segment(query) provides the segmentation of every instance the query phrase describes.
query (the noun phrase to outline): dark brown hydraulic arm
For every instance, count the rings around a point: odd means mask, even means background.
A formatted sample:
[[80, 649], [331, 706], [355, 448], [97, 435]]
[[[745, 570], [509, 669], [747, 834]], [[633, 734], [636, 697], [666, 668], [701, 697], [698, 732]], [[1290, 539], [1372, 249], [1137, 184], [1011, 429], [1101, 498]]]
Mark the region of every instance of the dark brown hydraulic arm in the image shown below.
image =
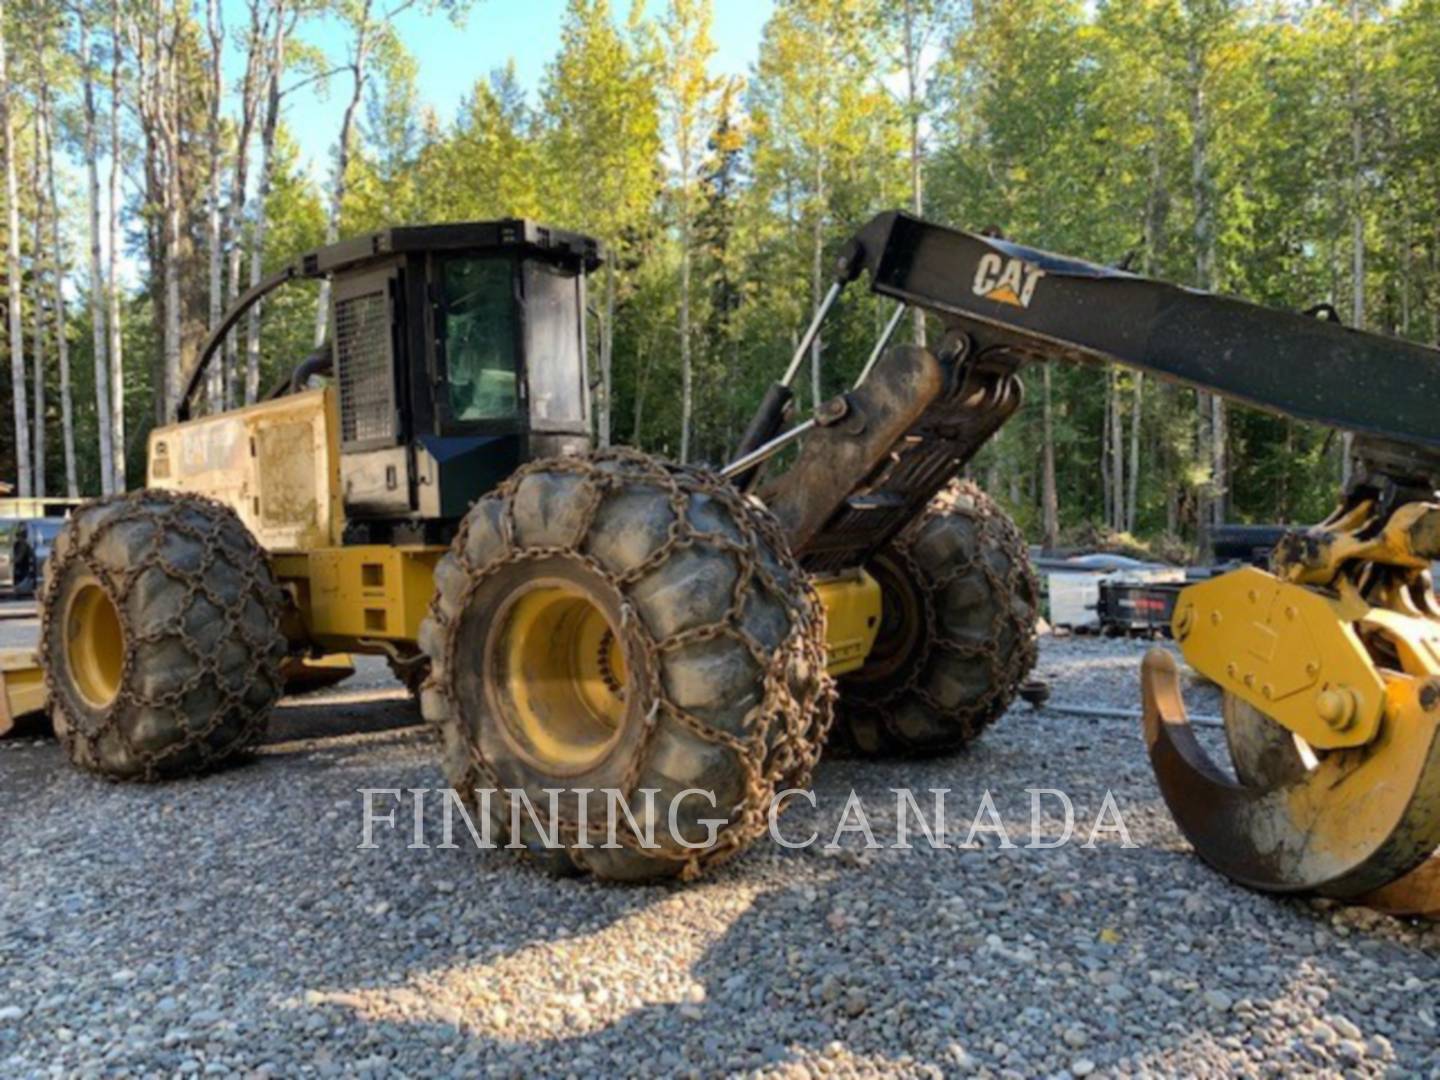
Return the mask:
[[1032, 361], [1111, 361], [1288, 416], [1354, 432], [1358, 454], [1387, 474], [1433, 488], [1440, 466], [1440, 350], [1343, 327], [1336, 322], [1259, 306], [928, 223], [894, 211], [876, 217], [855, 236], [841, 263], [841, 280], [867, 274], [872, 291], [936, 315], [948, 330], [934, 353], [907, 347], [890, 350], [856, 389], [822, 406], [793, 466], [762, 491], [809, 567], [822, 572], [861, 564], [911, 519], [1009, 417], [1020, 403], [1019, 366]]

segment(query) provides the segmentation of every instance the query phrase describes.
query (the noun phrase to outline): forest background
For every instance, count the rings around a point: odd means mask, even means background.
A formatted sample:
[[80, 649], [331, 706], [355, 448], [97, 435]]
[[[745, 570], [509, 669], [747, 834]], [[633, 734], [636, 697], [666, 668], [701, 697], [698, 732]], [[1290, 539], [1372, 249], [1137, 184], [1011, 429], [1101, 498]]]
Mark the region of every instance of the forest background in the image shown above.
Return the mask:
[[[1292, 310], [1330, 303], [1345, 323], [1440, 346], [1440, 0], [775, 0], [749, 70], [720, 70], [710, 0], [668, 0], [618, 9], [603, 0], [571, 0], [539, 85], [522, 86], [514, 67], [453, 74], [471, 86], [455, 116], [437, 115], [416, 89], [426, 42], [405, 39], [404, 17], [419, 11], [474, 25], [505, 0], [0, 0], [0, 122], [5, 180], [3, 295], [0, 472], [22, 494], [97, 495], [139, 484], [148, 430], [170, 417], [203, 335], [240, 291], [302, 250], [385, 224], [527, 216], [596, 236], [613, 256], [592, 287], [591, 366], [597, 437], [689, 461], [723, 463], [767, 383], [776, 377], [825, 287], [839, 245], [877, 210], [903, 206], [938, 220]], [[1113, 368], [1044, 366], [1026, 371], [1029, 403], [970, 468], [1038, 543], [1128, 533], [1168, 552], [1195, 549], [1216, 522], [1318, 520], [1347, 470], [1344, 438]], [[211, 410], [252, 401], [291, 370], [325, 332], [320, 288], [291, 286], [238, 325], [204, 393]], [[844, 301], [806, 366], [801, 407], [848, 385], [890, 313], [887, 304], [858, 291]], [[309, 166], [288, 123], [296, 95], [320, 91], [332, 129], [321, 168]], [[904, 336], [935, 339], [936, 326], [907, 319]], [[324, 21], [324, 45], [306, 30]]]

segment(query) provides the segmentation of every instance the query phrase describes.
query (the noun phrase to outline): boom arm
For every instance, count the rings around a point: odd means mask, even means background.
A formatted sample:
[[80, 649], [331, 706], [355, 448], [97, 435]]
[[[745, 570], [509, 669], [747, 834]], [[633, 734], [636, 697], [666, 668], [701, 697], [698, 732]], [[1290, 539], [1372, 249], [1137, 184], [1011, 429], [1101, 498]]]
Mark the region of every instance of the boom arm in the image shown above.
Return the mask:
[[1005, 422], [1021, 402], [1018, 368], [1035, 361], [1114, 362], [1281, 414], [1355, 432], [1367, 473], [1390, 478], [1407, 490], [1433, 491], [1440, 473], [1440, 350], [1346, 328], [1337, 323], [1259, 306], [928, 223], [899, 211], [874, 218], [847, 244], [838, 266], [837, 287], [867, 273], [872, 291], [937, 315], [949, 331], [934, 352], [910, 347], [891, 349], [857, 388], [817, 409], [816, 418], [775, 439], [780, 410], [764, 411], [752, 427], [768, 444], [751, 437], [727, 472], [743, 476], [797, 434], [806, 435], [795, 463], [761, 491], [808, 567], [819, 573], [862, 565], [917, 514]]
[[1254, 305], [935, 225], [897, 211], [876, 216], [858, 235], [873, 291], [932, 312], [953, 327], [989, 326], [1038, 359], [1111, 361], [1279, 413], [1410, 446], [1440, 450], [1440, 350], [1344, 327], [1335, 322]]

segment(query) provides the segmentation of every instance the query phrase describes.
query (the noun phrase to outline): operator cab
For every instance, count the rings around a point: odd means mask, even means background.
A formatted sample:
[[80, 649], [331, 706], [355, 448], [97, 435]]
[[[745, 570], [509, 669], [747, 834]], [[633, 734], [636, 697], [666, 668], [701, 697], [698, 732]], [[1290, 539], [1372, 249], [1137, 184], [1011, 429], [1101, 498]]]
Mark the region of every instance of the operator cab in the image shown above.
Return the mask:
[[390, 229], [359, 240], [385, 253], [334, 275], [330, 341], [339, 402], [342, 496], [347, 522], [373, 540], [390, 538], [377, 522], [458, 520], [475, 498], [532, 458], [584, 451], [589, 445], [590, 418], [584, 358], [585, 275], [600, 262], [594, 241], [523, 222]]
[[603, 261], [598, 244], [589, 238], [522, 220], [387, 228], [310, 252], [242, 298], [207, 340], [182, 408], [182, 421], [210, 355], [241, 312], [285, 281], [329, 277], [332, 284], [327, 345], [298, 368], [287, 389], [301, 389], [309, 374], [329, 369], [338, 400], [339, 476], [347, 542], [435, 542], [445, 540], [473, 501], [531, 459], [583, 452], [591, 445], [585, 336], [585, 277]]

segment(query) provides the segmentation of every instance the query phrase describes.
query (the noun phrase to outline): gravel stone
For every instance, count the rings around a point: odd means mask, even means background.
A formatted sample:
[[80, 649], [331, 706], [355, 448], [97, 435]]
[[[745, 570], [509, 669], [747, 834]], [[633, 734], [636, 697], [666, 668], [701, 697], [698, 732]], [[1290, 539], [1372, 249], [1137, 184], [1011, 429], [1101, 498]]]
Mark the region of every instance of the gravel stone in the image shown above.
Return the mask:
[[1211, 1009], [1222, 1012], [1228, 1012], [1232, 1007], [1232, 996], [1223, 990], [1212, 989], [1206, 991], [1203, 996], [1204, 1003]]
[[[1193, 856], [1158, 796], [1136, 720], [1087, 720], [1019, 704], [963, 755], [932, 761], [825, 760], [815, 778], [816, 809], [799, 800], [781, 821], [786, 837], [830, 836], [853, 788], [880, 843], [894, 842], [895, 788], [909, 787], [929, 819], [932, 789], [944, 789], [948, 848], [932, 849], [911, 827], [912, 850], [867, 849], [859, 832], [842, 835], [840, 851], [786, 850], [766, 841], [692, 885], [628, 888], [547, 878], [506, 852], [475, 852], [458, 821], [454, 848], [440, 847], [442, 807], [434, 748], [407, 696], [379, 662], [362, 660], [358, 676], [336, 689], [281, 704], [269, 744], [254, 765], [207, 778], [144, 788], [111, 785], [73, 773], [50, 738], [0, 740], [0, 868], [0, 1075], [19, 1080], [56, 1076], [795, 1076], [1440, 1075], [1440, 1023], [1427, 995], [1440, 981], [1440, 925], [1384, 917], [1318, 899], [1261, 897], [1222, 879]], [[1139, 660], [1149, 642], [1044, 638], [1039, 667], [1058, 703], [1137, 708]], [[410, 801], [360, 849], [365, 789], [432, 789], [422, 808], [430, 846], [410, 849]], [[1032, 849], [1030, 788], [1064, 790], [1074, 807], [1071, 843]], [[1014, 847], [988, 832], [961, 848], [987, 790]], [[1065, 833], [1064, 803], [1048, 796], [1038, 804], [1036, 837], [1051, 844]], [[1108, 832], [1084, 848], [1108, 790], [1135, 846]], [[1219, 713], [1213, 690], [1189, 688], [1195, 713]], [[1223, 759], [1221, 732], [1202, 729], [1201, 740]]]

